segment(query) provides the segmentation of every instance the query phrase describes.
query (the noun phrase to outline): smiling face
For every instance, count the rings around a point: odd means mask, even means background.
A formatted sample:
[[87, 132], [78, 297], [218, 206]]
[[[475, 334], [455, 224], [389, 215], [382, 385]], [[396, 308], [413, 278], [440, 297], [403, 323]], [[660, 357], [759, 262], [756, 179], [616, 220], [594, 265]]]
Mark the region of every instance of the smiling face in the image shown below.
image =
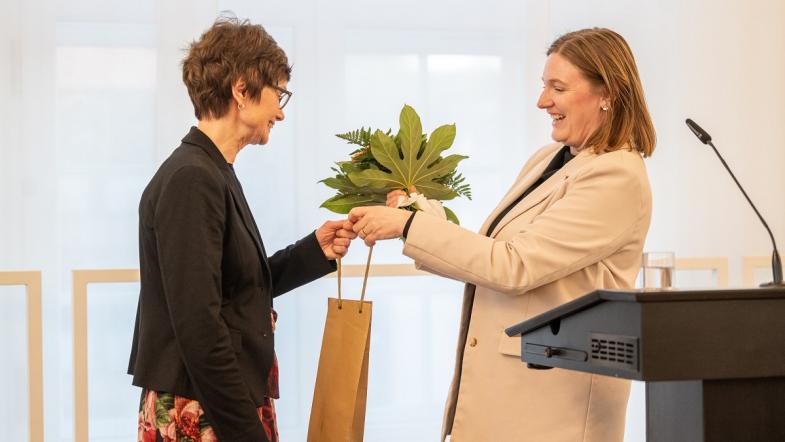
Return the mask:
[[[240, 101], [242, 104], [242, 108], [238, 113], [239, 122], [241, 126], [240, 130], [245, 133], [245, 144], [251, 144], [264, 145], [269, 141], [270, 133], [273, 127], [277, 121], [282, 121], [285, 116], [279, 104], [280, 102], [281, 92], [273, 87], [267, 86], [263, 87], [258, 101], [247, 99]], [[277, 87], [285, 91], [287, 85], [287, 81], [283, 80], [278, 82]]]
[[608, 100], [603, 94], [602, 88], [595, 86], [571, 63], [558, 53], [554, 53], [547, 57], [543, 75], [543, 90], [537, 103], [538, 107], [545, 110], [552, 117], [552, 136], [553, 140], [578, 149], [583, 148], [586, 141], [600, 126], [603, 120], [603, 113], [602, 108], [608, 106]]

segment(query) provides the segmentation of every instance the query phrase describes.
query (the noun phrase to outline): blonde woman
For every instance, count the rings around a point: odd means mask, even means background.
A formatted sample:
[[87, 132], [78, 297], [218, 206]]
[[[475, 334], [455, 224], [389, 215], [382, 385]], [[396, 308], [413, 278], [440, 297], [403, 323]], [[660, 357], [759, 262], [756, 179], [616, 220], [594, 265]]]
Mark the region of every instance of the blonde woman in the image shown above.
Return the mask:
[[[454, 377], [447, 400], [442, 439], [450, 433], [452, 442], [574, 441], [622, 442], [629, 381], [560, 369], [530, 370], [520, 361], [520, 338], [506, 337], [503, 329], [599, 288], [631, 288], [635, 282], [651, 215], [651, 196], [644, 160], [655, 148], [655, 136], [632, 51], [622, 37], [611, 30], [592, 28], [569, 33], [557, 39], [549, 48], [543, 74], [543, 90], [536, 105], [552, 118], [552, 137], [555, 142], [540, 149], [527, 162], [503, 199], [477, 233], [428, 215], [386, 207], [355, 208], [349, 215], [354, 229], [369, 245], [380, 239], [406, 237], [403, 253], [414, 259], [417, 265], [434, 273], [466, 282]], [[388, 200], [396, 200], [398, 193], [391, 193]]]

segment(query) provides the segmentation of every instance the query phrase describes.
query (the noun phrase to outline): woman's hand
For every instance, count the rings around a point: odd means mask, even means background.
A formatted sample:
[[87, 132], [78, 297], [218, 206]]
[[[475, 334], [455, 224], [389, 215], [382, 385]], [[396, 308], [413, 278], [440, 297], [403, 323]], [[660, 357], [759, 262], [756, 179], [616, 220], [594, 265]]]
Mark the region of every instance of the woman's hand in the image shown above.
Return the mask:
[[320, 227], [315, 232], [317, 239], [322, 250], [328, 260], [333, 260], [346, 255], [352, 239], [356, 238], [357, 234], [352, 229], [352, 223], [347, 220], [338, 220], [336, 221], [327, 221]]
[[403, 190], [393, 190], [387, 194], [386, 206], [392, 208], [398, 208], [398, 201], [399, 197], [406, 197], [409, 195]]
[[400, 237], [407, 222], [412, 213], [408, 211], [389, 207], [377, 206], [368, 206], [366, 207], [357, 207], [351, 210], [349, 214], [349, 222], [353, 224], [353, 231], [360, 236], [369, 247], [374, 245], [376, 241]]
[[[386, 207], [397, 208], [398, 206], [398, 200], [400, 196], [406, 198], [410, 194], [403, 190], [394, 190], [387, 193]], [[416, 187], [412, 185], [409, 189], [409, 193], [416, 193], [417, 191]]]

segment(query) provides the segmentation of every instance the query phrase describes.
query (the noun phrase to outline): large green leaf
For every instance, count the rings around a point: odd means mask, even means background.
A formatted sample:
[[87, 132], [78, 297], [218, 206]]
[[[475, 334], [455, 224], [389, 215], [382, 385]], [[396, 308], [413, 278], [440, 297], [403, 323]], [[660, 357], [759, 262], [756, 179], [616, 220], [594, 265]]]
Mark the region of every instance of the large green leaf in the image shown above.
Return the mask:
[[[399, 119], [399, 132], [392, 137], [390, 129], [386, 132], [362, 129], [337, 136], [361, 147], [351, 153], [351, 160], [338, 162], [332, 169], [338, 175], [319, 181], [331, 188], [337, 190], [338, 194], [324, 202], [321, 206], [335, 212], [345, 214], [355, 207], [366, 205], [384, 205], [388, 191], [399, 189], [413, 191], [412, 186], [428, 198], [442, 201], [461, 196], [470, 197], [470, 190], [461, 174], [457, 173], [458, 163], [467, 157], [459, 155], [441, 156], [454, 142], [456, 131], [455, 125], [444, 125], [433, 131], [429, 137], [422, 133], [422, 123], [415, 110], [406, 104], [401, 111]], [[457, 223], [457, 216], [445, 207], [449, 221]]]
[[403, 154], [403, 160], [401, 163], [404, 169], [402, 177], [409, 185], [414, 181], [413, 174], [417, 168], [416, 163], [422, 140], [422, 127], [420, 118], [414, 109], [408, 105], [404, 105], [399, 118], [399, 130], [398, 135], [401, 145], [401, 150]]
[[[342, 194], [374, 194], [378, 195], [381, 194], [386, 195], [387, 191], [383, 188], [371, 187], [369, 184], [365, 183], [361, 185], [356, 184], [349, 180], [348, 176], [341, 174], [318, 181], [324, 184], [331, 188], [338, 190]], [[381, 172], [377, 168], [376, 172]]]
[[350, 173], [355, 172], [362, 170], [353, 163], [354, 162], [348, 161], [342, 161], [344, 162], [340, 162], [336, 163], [340, 168], [342, 172], [346, 173]]
[[446, 200], [450, 200], [458, 196], [452, 189], [440, 183], [432, 182], [426, 182], [428, 183], [423, 183], [417, 186], [417, 190], [428, 198], [442, 201]]
[[400, 114], [400, 128], [396, 140], [383, 132], [377, 130], [370, 139], [371, 151], [375, 159], [390, 172], [373, 169], [346, 171], [351, 182], [359, 186], [367, 186], [377, 189], [409, 189], [413, 186], [427, 198], [443, 200], [453, 198], [458, 195], [449, 187], [436, 181], [455, 170], [459, 162], [468, 157], [460, 155], [451, 155], [443, 159], [439, 154], [451, 146], [455, 137], [455, 125], [445, 125], [437, 128], [423, 147], [422, 127], [420, 118], [411, 106], [405, 105]]
[[[425, 166], [429, 166], [438, 159], [441, 152], [449, 148], [452, 144], [456, 135], [456, 128], [454, 124], [450, 125], [444, 125], [439, 127], [432, 133], [421, 156], [420, 169]], [[416, 173], [420, 172], [419, 168]]]
[[369, 169], [361, 172], [350, 175], [350, 178], [353, 183], [360, 187], [369, 186], [376, 189], [382, 189], [405, 188], [405, 183], [402, 181], [395, 180], [392, 174], [387, 173], [380, 170]]
[[455, 170], [459, 162], [469, 157], [461, 155], [450, 155], [436, 162], [429, 167], [422, 169], [417, 172], [418, 180], [423, 182], [431, 181], [444, 176]]
[[324, 179], [318, 182], [323, 183], [329, 187], [338, 190], [342, 192], [352, 192], [355, 188], [354, 184], [344, 175], [337, 175], [337, 176]]
[[321, 206], [319, 206], [340, 214], [347, 214], [352, 208], [360, 206], [384, 204], [386, 200], [384, 195], [377, 194], [371, 195], [362, 195], [352, 194], [350, 195], [338, 195], [326, 200]]

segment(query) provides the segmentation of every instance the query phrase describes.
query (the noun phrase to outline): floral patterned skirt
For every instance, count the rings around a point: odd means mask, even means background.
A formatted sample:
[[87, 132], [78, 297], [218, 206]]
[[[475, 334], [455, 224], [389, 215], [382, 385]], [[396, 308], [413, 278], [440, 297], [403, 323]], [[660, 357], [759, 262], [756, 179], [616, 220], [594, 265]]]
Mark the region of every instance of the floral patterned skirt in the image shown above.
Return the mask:
[[[168, 393], [161, 393], [144, 388], [140, 407], [137, 442], [218, 442], [219, 440], [206, 418], [199, 402]], [[272, 442], [279, 442], [273, 398], [265, 398], [264, 404], [257, 408], [259, 418], [263, 425], [268, 438]]]
[[[205, 415], [198, 401], [186, 398], [169, 393], [153, 391], [145, 388], [142, 392], [139, 413], [137, 442], [220, 442]], [[273, 354], [273, 364], [268, 377], [267, 384], [269, 397], [264, 397], [264, 402], [257, 410], [258, 415], [270, 442], [279, 442], [274, 400], [279, 397], [278, 378], [278, 360]], [[273, 328], [277, 315], [273, 311]]]

